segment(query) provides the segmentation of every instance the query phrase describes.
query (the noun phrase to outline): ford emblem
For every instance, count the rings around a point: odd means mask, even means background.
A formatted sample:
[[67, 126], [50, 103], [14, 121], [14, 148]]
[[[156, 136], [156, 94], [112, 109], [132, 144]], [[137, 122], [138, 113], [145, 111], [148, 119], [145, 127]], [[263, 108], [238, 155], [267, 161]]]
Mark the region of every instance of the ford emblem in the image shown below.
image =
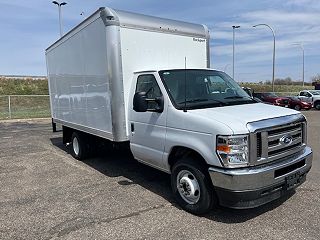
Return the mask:
[[293, 137], [290, 135], [286, 135], [280, 138], [280, 144], [283, 145], [290, 145], [293, 141]]

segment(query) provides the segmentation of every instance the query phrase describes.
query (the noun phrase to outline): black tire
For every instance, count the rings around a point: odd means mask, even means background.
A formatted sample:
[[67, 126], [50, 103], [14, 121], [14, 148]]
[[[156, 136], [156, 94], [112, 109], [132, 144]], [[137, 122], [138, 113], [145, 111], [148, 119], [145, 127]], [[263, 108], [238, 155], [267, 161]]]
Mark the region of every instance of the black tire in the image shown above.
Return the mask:
[[301, 109], [301, 106], [298, 104], [294, 106], [294, 109], [298, 111], [302, 110]]
[[[212, 185], [209, 178], [209, 174], [207, 174], [205, 168], [202, 167], [190, 158], [184, 158], [176, 163], [172, 168], [171, 179], [171, 185], [173, 193], [179, 205], [185, 210], [193, 214], [197, 215], [201, 215], [210, 211], [217, 203], [216, 198], [213, 191]], [[194, 203], [190, 203], [183, 199], [182, 194], [178, 189], [178, 179], [179, 174], [185, 171], [191, 173], [197, 181], [198, 185], [200, 189], [199, 194], [199, 199]]]
[[314, 107], [315, 109], [320, 110], [320, 102], [315, 102]]
[[85, 140], [85, 138], [83, 134], [77, 132], [73, 132], [71, 138], [71, 142], [70, 146], [71, 148], [70, 150], [73, 157], [78, 160], [83, 160], [87, 157], [88, 151], [88, 146]]

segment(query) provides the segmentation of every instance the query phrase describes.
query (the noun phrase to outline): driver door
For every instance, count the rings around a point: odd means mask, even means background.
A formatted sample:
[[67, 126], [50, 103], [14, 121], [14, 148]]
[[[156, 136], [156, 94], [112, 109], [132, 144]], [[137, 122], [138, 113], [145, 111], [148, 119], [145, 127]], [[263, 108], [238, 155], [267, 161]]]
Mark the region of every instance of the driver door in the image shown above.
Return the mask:
[[[152, 165], [154, 167], [162, 169], [163, 167], [163, 159], [162, 161], [164, 151], [166, 128], [166, 105], [165, 103], [163, 112], [154, 112], [150, 111], [144, 112], [137, 112], [133, 110], [133, 95], [130, 100], [131, 102], [129, 117], [130, 127], [130, 147], [133, 154], [136, 159], [148, 165]], [[146, 92], [149, 99], [160, 97], [163, 95], [155, 76], [152, 74], [142, 74], [137, 77], [135, 92]], [[155, 102], [148, 102], [148, 109], [156, 108]]]
[[309, 93], [305, 91], [302, 91], [300, 94], [299, 98], [303, 101], [306, 102], [312, 102], [312, 95]]

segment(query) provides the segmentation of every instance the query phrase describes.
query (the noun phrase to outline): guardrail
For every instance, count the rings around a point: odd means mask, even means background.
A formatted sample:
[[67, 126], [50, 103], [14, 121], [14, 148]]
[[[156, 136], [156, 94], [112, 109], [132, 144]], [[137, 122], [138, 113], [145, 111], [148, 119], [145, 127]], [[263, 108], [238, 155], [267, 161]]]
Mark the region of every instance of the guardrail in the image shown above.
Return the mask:
[[29, 118], [33, 118], [50, 117], [51, 114], [50, 109], [49, 95], [0, 95], [0, 119], [8, 119]]

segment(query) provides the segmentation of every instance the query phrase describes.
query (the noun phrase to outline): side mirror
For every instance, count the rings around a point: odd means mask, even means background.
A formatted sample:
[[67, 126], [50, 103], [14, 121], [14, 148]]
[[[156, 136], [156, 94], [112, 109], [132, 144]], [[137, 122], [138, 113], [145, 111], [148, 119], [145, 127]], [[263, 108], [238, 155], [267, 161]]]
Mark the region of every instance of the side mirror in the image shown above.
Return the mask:
[[[133, 101], [133, 110], [137, 112], [144, 112], [148, 111], [153, 112], [159, 112], [159, 113], [163, 112], [164, 106], [164, 101], [163, 96], [153, 99], [148, 99], [147, 97], [147, 93], [145, 92], [138, 92], [136, 93], [135, 93]], [[158, 105], [154, 108], [149, 109], [148, 107], [148, 103], [151, 102], [157, 103], [152, 105]]]
[[133, 107], [134, 111], [139, 112], [146, 112], [147, 110], [147, 106], [148, 106], [147, 102], [146, 98], [147, 100], [146, 92], [139, 92], [135, 93], [133, 101]]

